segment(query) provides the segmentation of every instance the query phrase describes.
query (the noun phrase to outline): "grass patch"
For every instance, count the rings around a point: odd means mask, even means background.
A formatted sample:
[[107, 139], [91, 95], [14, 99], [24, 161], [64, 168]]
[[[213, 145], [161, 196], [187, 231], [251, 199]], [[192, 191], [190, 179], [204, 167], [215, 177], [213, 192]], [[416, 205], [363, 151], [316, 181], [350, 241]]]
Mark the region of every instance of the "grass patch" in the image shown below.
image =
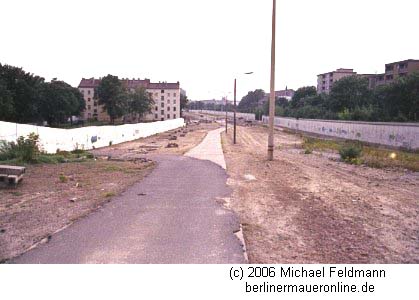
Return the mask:
[[113, 192], [108, 192], [103, 195], [105, 198], [110, 198], [115, 196], [117, 195]]
[[[340, 152], [342, 159], [350, 163], [359, 164], [364, 164], [371, 167], [378, 168], [401, 168], [419, 172], [419, 152], [411, 152], [399, 150], [392, 150], [379, 148], [365, 145], [359, 142], [325, 140], [317, 138], [307, 137], [303, 137], [303, 148], [307, 151], [329, 151]], [[359, 155], [356, 154], [360, 151]]]
[[122, 167], [123, 166], [113, 165], [109, 165], [104, 168], [104, 171], [109, 172], [125, 172], [127, 171], [126, 168]]

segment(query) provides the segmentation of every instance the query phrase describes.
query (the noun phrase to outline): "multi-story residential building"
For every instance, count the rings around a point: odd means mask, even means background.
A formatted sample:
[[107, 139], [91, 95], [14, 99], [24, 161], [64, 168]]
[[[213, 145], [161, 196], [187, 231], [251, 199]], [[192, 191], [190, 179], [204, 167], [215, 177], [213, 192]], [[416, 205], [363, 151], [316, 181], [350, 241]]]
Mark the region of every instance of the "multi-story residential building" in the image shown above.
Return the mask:
[[317, 86], [317, 90], [318, 94], [323, 93], [329, 94], [333, 86], [334, 82], [338, 81], [343, 78], [345, 77], [357, 75], [357, 73], [352, 69], [348, 69], [340, 68], [335, 71], [322, 74], [319, 74], [318, 77]]
[[[292, 89], [285, 88], [287, 89], [283, 90], [275, 91], [275, 97], [278, 98], [286, 98], [287, 100], [291, 100], [293, 97], [295, 93], [296, 92]], [[265, 93], [266, 99], [269, 99], [270, 95], [270, 93]]]
[[[292, 89], [285, 88], [287, 89], [283, 90], [275, 91], [275, 98], [284, 98], [288, 100], [288, 101], [292, 100], [293, 97], [295, 93], [296, 92]], [[270, 97], [270, 93], [265, 93], [265, 96], [261, 99], [258, 102], [259, 105], [263, 105], [265, 102], [269, 101]]]
[[398, 78], [410, 75], [414, 72], [419, 72], [419, 60], [408, 59], [407, 60], [391, 63], [385, 65], [385, 73], [381, 74], [377, 74], [373, 76], [369, 77], [370, 88], [374, 88], [381, 85], [389, 84], [393, 82]]
[[[133, 91], [138, 88], [141, 87], [145, 88], [154, 101], [154, 104], [151, 113], [143, 118], [147, 120], [164, 120], [180, 118], [180, 95], [181, 91], [179, 82], [175, 83], [160, 82], [158, 83], [151, 83], [149, 79], [139, 80], [141, 79], [122, 79], [121, 82], [128, 90]], [[86, 108], [83, 117], [86, 120], [93, 119], [101, 121], [109, 121], [110, 119], [108, 114], [99, 103], [95, 96], [95, 89], [100, 85], [100, 79], [87, 79], [83, 78], [80, 83], [78, 88], [83, 95], [86, 103]]]

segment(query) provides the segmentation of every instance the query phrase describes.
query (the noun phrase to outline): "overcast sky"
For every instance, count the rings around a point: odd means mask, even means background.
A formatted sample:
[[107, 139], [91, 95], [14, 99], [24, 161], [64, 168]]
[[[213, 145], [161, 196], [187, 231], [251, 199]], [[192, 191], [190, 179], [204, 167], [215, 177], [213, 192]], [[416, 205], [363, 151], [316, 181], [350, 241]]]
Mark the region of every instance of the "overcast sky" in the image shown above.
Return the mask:
[[[110, 74], [132, 78], [149, 78], [153, 81], [180, 82], [190, 99], [212, 99], [227, 95], [231, 100], [234, 78], [238, 77], [238, 94], [240, 98], [250, 90], [261, 88], [269, 92], [271, 23], [271, 0], [118, 0], [111, 1], [66, 0], [0, 0], [0, 63], [22, 67], [28, 71], [44, 77], [48, 80], [55, 77], [77, 86], [81, 78], [100, 77]], [[406, 59], [419, 59], [419, 0], [277, 0], [277, 41], [276, 90], [316, 84], [316, 75], [340, 68], [354, 68], [357, 73], [383, 73], [385, 63]], [[252, 70], [254, 75], [241, 75]]]

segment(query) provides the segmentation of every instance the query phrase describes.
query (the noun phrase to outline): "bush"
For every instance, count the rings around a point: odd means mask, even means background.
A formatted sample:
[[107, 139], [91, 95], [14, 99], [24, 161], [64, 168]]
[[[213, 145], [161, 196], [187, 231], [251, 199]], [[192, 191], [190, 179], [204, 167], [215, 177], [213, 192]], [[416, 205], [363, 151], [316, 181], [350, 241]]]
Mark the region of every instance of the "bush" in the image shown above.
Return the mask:
[[339, 150], [340, 158], [346, 162], [357, 164], [361, 161], [359, 159], [362, 153], [362, 148], [356, 145], [345, 145]]
[[19, 137], [16, 142], [5, 142], [3, 141], [0, 145], [0, 160], [10, 160], [15, 159], [22, 162], [32, 162], [36, 161], [36, 159], [40, 152], [39, 145], [38, 146], [39, 140], [39, 136], [34, 133], [30, 133], [26, 138], [22, 136]]

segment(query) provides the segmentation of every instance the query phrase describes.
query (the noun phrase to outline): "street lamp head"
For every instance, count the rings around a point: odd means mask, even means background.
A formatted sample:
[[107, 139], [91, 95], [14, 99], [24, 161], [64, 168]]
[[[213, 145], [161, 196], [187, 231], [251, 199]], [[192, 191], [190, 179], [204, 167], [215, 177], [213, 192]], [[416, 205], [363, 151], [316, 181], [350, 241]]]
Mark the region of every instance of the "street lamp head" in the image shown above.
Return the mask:
[[253, 72], [247, 72], [243, 74], [248, 75], [255, 73]]

